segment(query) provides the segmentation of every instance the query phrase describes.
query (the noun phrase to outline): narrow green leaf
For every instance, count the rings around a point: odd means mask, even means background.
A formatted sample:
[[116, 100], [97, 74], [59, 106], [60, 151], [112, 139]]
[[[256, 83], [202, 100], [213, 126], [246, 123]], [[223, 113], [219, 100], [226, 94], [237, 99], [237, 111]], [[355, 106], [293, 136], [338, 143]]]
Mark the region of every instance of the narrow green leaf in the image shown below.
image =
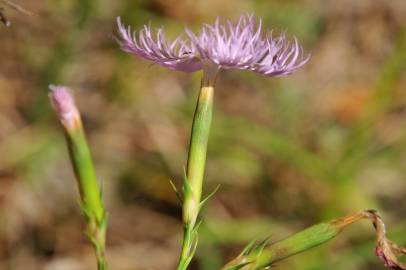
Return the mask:
[[169, 181], [169, 182], [177, 197], [180, 203], [182, 203], [182, 199], [180, 194], [176, 186], [170, 178]]
[[242, 263], [226, 268], [222, 269], [224, 270], [238, 270], [252, 263], [253, 262], [244, 262], [246, 263]]
[[254, 249], [256, 245], [256, 240], [254, 239], [255, 240], [251, 240], [244, 248], [238, 256], [239, 257], [245, 256], [252, 252], [253, 248]]
[[220, 186], [219, 184], [208, 196], [199, 203], [199, 209], [201, 209], [210, 198], [219, 190]]

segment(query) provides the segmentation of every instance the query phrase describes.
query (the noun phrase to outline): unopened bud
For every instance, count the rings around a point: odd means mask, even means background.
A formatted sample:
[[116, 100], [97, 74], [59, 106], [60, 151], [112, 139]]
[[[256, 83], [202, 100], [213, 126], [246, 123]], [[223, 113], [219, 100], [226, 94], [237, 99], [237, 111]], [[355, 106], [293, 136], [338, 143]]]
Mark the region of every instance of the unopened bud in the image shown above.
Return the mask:
[[56, 112], [62, 124], [68, 131], [73, 129], [80, 124], [80, 116], [78, 111], [75, 105], [74, 100], [72, 96], [68, 87], [64, 86], [54, 85], [49, 86], [50, 91], [49, 96], [52, 106]]

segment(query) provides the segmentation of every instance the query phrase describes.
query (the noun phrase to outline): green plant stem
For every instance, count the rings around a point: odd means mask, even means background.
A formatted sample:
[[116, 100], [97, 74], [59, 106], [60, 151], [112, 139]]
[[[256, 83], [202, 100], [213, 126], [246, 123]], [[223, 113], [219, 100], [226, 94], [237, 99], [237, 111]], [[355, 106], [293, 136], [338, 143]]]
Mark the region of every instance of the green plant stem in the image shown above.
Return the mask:
[[82, 210], [85, 216], [87, 225], [86, 232], [87, 237], [94, 247], [97, 261], [98, 270], [107, 270], [107, 264], [105, 258], [105, 245], [107, 226], [107, 218], [102, 201], [100, 189], [97, 180], [90, 151], [82, 125], [80, 118], [76, 120], [74, 128], [65, 128], [65, 132], [70, 156], [77, 181], [81, 198]]
[[343, 229], [354, 223], [364, 219], [370, 220], [375, 228], [377, 239], [376, 253], [384, 262], [386, 266], [390, 266], [394, 269], [404, 270], [406, 266], [399, 261], [397, 256], [406, 253], [406, 249], [395, 244], [386, 238], [386, 231], [384, 223], [378, 213], [374, 210], [364, 210], [332, 221], [318, 224], [310, 227], [293, 235], [269, 245], [265, 243], [258, 245], [250, 245], [236, 258], [224, 266], [221, 270], [252, 270], [263, 269], [287, 258], [308, 250], [329, 241], [341, 233]]
[[193, 256], [197, 241], [197, 231], [198, 227], [197, 220], [201, 205], [202, 184], [204, 175], [207, 149], [209, 135], [212, 117], [213, 98], [214, 86], [202, 86], [199, 95], [193, 121], [189, 149], [186, 172], [184, 183], [183, 219], [184, 229], [182, 249], [177, 270], [186, 270]]
[[80, 124], [71, 131], [67, 133], [67, 140], [70, 156], [77, 181], [82, 201], [84, 207], [92, 213], [86, 213], [91, 215], [97, 220], [102, 220], [104, 213], [100, 192], [92, 160], [91, 155], [83, 129]]
[[212, 117], [213, 95], [214, 87], [202, 87], [199, 96], [194, 116], [189, 149], [186, 174], [190, 185], [191, 193], [190, 195], [185, 196], [183, 216], [184, 221], [192, 226], [195, 225], [198, 213], [202, 190], [202, 186], [204, 174], [208, 141]]

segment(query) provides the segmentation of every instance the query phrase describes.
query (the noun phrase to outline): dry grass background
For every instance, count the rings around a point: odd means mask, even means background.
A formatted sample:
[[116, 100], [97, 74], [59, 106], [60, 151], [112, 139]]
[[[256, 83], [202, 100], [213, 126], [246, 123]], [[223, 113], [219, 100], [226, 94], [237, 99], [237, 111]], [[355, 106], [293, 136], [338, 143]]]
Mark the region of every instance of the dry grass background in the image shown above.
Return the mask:
[[[63, 83], [72, 87], [83, 115], [109, 212], [108, 257], [112, 270], [175, 269], [181, 234], [181, 209], [168, 183], [169, 177], [180, 184], [200, 74], [186, 74], [170, 71], [124, 54], [113, 41], [116, 15], [136, 28], [150, 22], [157, 27], [163, 25], [172, 37], [186, 25], [197, 30], [202, 22], [212, 22], [216, 16], [236, 18], [243, 12], [253, 12], [264, 19], [264, 26], [297, 35], [312, 56], [310, 63], [294, 75], [284, 78], [268, 78], [240, 71], [222, 71], [216, 92], [213, 130], [209, 148], [205, 193], [221, 183], [221, 189], [205, 209], [200, 246], [192, 269], [213, 270], [236, 254], [240, 247], [254, 237], [272, 236], [276, 240], [313, 223], [365, 208], [375, 208], [381, 211], [388, 224], [393, 240], [406, 244], [406, 91], [406, 0], [279, 1], [259, 0], [126, 0], [116, 1], [96, 0], [14, 1], [35, 14], [30, 16], [19, 13], [0, 3], [12, 24], [10, 28], [0, 26], [0, 269], [86, 270], [95, 268], [92, 251], [82, 234], [83, 224], [77, 201], [75, 185], [62, 135], [48, 104], [46, 87], [50, 83]], [[368, 223], [356, 226], [331, 243], [279, 264], [278, 269], [314, 270], [319, 269], [383, 269], [373, 255], [373, 233]]]

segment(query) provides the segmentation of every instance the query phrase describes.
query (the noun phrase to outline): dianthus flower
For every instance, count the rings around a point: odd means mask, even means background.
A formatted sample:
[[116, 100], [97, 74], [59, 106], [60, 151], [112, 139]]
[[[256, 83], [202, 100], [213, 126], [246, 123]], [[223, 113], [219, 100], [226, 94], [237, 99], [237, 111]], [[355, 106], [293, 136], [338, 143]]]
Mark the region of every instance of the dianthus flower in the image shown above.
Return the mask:
[[140, 31], [136, 32], [127, 27], [117, 17], [118, 29], [118, 42], [124, 51], [144, 59], [174, 70], [193, 72], [203, 69], [203, 78], [193, 120], [183, 187], [183, 220], [184, 230], [182, 247], [177, 270], [186, 270], [194, 255], [196, 249], [199, 224], [199, 213], [207, 198], [202, 200], [202, 191], [207, 149], [212, 117], [214, 90], [217, 74], [220, 69], [235, 69], [248, 70], [269, 76], [280, 76], [290, 74], [302, 66], [309, 60], [309, 56], [305, 56], [295, 37], [294, 42], [289, 42], [284, 35], [274, 37], [271, 31], [263, 32], [261, 19], [257, 24], [252, 15], [242, 15], [235, 25], [231, 21], [221, 24], [218, 18], [213, 25], [204, 24], [199, 34], [196, 34], [189, 29], [173, 41], [168, 41], [161, 27], [154, 34], [150, 26], [144, 26]]
[[185, 39], [181, 35], [172, 42], [166, 40], [163, 29], [159, 28], [154, 36], [151, 26], [146, 26], [137, 33], [124, 25], [119, 18], [117, 19], [118, 27], [118, 41], [122, 49], [126, 52], [175, 70], [191, 72], [203, 69], [206, 63], [213, 64], [220, 69], [237, 69], [250, 70], [268, 76], [288, 75], [307, 63], [310, 57], [309, 55], [304, 56], [303, 51], [296, 38], [291, 43], [284, 34], [274, 37], [271, 31], [263, 32], [261, 19], [257, 25], [252, 15], [242, 15], [235, 25], [229, 20], [224, 24], [220, 24], [219, 17], [213, 25], [204, 24], [200, 33], [197, 35], [187, 28], [185, 30]]

